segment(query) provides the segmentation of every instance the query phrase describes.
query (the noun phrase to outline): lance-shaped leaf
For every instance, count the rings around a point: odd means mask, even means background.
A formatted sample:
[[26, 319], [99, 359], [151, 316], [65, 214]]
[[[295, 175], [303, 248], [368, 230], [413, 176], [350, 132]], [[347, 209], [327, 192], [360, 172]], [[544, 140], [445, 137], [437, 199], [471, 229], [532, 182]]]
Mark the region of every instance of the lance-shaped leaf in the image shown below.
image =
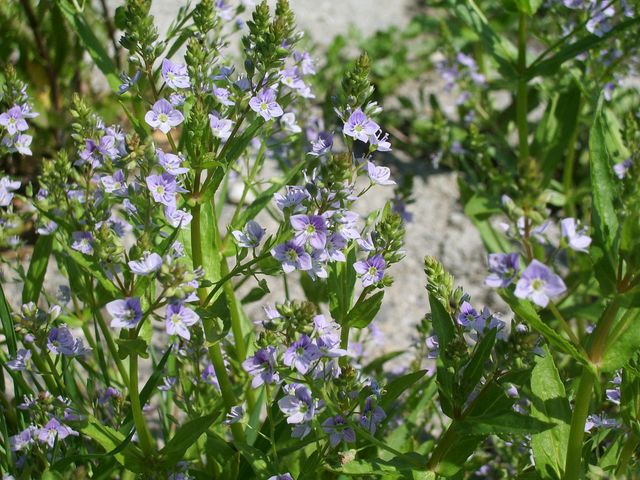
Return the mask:
[[25, 304], [31, 302], [37, 303], [41, 292], [49, 260], [53, 247], [54, 239], [54, 235], [42, 235], [37, 240], [34, 248], [22, 294], [22, 303]]
[[8, 351], [11, 357], [15, 357], [17, 352], [17, 341], [15, 329], [9, 306], [3, 291], [1, 283], [0, 285], [0, 319], [2, 326], [2, 332], [5, 337]]
[[196, 443], [200, 436], [206, 432], [218, 416], [218, 413], [213, 413], [189, 421], [180, 426], [175, 435], [169, 441], [166, 446], [159, 452], [163, 459], [163, 465], [167, 468], [171, 468], [184, 457], [185, 452]]
[[88, 24], [81, 11], [75, 8], [73, 3], [67, 0], [60, 0], [58, 3], [61, 11], [72, 29], [77, 35], [80, 41], [98, 68], [105, 76], [109, 84], [113, 91], [118, 91], [120, 83], [115, 65], [100, 41], [96, 36], [91, 26]]
[[384, 295], [384, 291], [379, 291], [372, 295], [359, 300], [349, 311], [347, 315], [347, 323], [351, 326], [357, 328], [364, 328], [371, 323], [380, 309]]
[[516, 75], [516, 64], [517, 48], [505, 37], [500, 35], [492, 28], [487, 19], [476, 3], [472, 0], [450, 0], [451, 6], [455, 15], [467, 25], [472, 31], [478, 35], [486, 50], [494, 59], [498, 65], [500, 71], [505, 78], [514, 78]]
[[618, 314], [609, 334], [605, 348], [605, 352], [599, 366], [602, 372], [612, 372], [624, 367], [628, 364], [631, 359], [635, 357], [640, 349], [640, 328], [638, 328], [638, 319], [640, 316], [640, 308], [631, 308], [633, 309], [623, 310]]
[[587, 367], [592, 368], [591, 361], [568, 340], [555, 330], [545, 323], [541, 319], [530, 302], [516, 298], [512, 293], [506, 290], [501, 290], [501, 297], [507, 302], [516, 315], [523, 319], [532, 329], [544, 337], [550, 345], [552, 345], [561, 351], [569, 355]]
[[581, 54], [591, 49], [599, 47], [602, 43], [637, 24], [640, 20], [639, 16], [619, 23], [608, 32], [601, 36], [590, 34], [570, 44], [565, 46], [557, 53], [553, 57], [533, 63], [527, 70], [526, 77], [529, 80], [539, 75], [545, 76], [553, 74], [567, 61], [574, 59]]
[[608, 293], [615, 291], [617, 261], [616, 261], [619, 232], [619, 222], [615, 205], [616, 191], [613, 180], [613, 164], [625, 159], [628, 153], [622, 144], [618, 125], [614, 117], [603, 109], [603, 101], [601, 98], [590, 133], [589, 143], [592, 199], [593, 197], [592, 224], [594, 229], [593, 244], [591, 251], [595, 274], [602, 288]]
[[532, 435], [531, 443], [535, 461], [536, 470], [541, 479], [562, 479], [566, 458], [566, 449], [568, 442], [571, 417], [571, 411], [563, 383], [559, 375], [548, 347], [544, 345], [544, 356], [536, 356], [535, 365], [531, 375], [531, 417], [555, 425], [546, 431]]

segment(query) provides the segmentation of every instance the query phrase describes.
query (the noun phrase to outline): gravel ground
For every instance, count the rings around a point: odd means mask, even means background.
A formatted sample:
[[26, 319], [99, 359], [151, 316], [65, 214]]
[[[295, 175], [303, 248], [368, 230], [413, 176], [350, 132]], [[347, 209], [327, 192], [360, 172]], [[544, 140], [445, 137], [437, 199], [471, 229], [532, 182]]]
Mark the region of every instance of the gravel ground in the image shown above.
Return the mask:
[[[390, 270], [396, 281], [387, 293], [376, 323], [386, 338], [383, 350], [405, 349], [411, 342], [414, 326], [428, 310], [423, 269], [423, 259], [426, 254], [437, 256], [455, 277], [458, 284], [463, 286], [472, 296], [475, 304], [496, 304], [496, 297], [482, 285], [485, 274], [484, 251], [478, 233], [463, 213], [457, 200], [458, 193], [455, 173], [448, 172], [432, 172], [425, 169], [426, 162], [416, 160], [412, 162], [396, 161], [395, 170], [413, 170], [416, 174], [414, 196], [417, 201], [408, 208], [415, 218], [406, 228], [406, 258]], [[371, 8], [371, 2], [364, 0], [344, 0], [338, 3], [331, 0], [292, 0], [291, 5], [297, 15], [298, 26], [320, 44], [325, 45], [337, 34], [346, 32], [351, 24], [367, 33], [394, 25], [405, 25], [410, 18], [410, 0], [395, 0], [384, 8]], [[155, 0], [153, 11], [162, 30], [168, 26], [180, 2], [169, 0]], [[375, 193], [368, 195], [367, 208], [372, 209], [383, 205], [392, 191], [379, 189]], [[8, 278], [0, 276], [7, 296], [14, 304], [20, 297], [21, 289]], [[53, 267], [47, 274], [46, 289], [52, 293], [63, 280]], [[273, 284], [272, 292], [264, 301], [281, 301], [284, 297], [281, 286]], [[260, 308], [253, 304], [247, 311], [254, 321], [260, 319]]]

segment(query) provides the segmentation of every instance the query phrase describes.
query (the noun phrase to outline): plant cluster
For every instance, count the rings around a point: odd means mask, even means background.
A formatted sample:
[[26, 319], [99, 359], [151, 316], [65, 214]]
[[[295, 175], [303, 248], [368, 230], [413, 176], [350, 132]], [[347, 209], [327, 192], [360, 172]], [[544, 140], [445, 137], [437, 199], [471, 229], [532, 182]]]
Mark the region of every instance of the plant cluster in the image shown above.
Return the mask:
[[[122, 111], [113, 124], [86, 95], [65, 96], [72, 123], [51, 153], [43, 155], [40, 175], [26, 185], [16, 176], [0, 175], [0, 246], [7, 254], [24, 248], [29, 230], [37, 234], [28, 269], [18, 255], [1, 257], [23, 286], [21, 299], [6, 298], [0, 286], [0, 452], [2, 479], [47, 478], [294, 479], [341, 478], [526, 478], [567, 479], [634, 476], [638, 471], [640, 376], [637, 353], [640, 345], [640, 191], [638, 187], [640, 132], [637, 95], [616, 93], [610, 82], [627, 74], [638, 17], [632, 4], [515, 0], [492, 22], [473, 1], [450, 1], [455, 22], [444, 23], [446, 53], [429, 63], [457, 98], [458, 118], [448, 118], [432, 97], [429, 146], [452, 147], [465, 211], [479, 230], [488, 252], [485, 285], [498, 291], [505, 305], [479, 307], [434, 256], [423, 259], [430, 310], [417, 326], [413, 348], [406, 352], [379, 353], [375, 320], [393, 280], [394, 265], [403, 260], [405, 230], [410, 220], [411, 178], [395, 179], [384, 161], [396, 142], [386, 131], [385, 120], [393, 121], [375, 98], [376, 60], [364, 53], [334, 77], [335, 64], [317, 66], [297, 28], [288, 0], [274, 4], [204, 0], [181, 10], [166, 36], [160, 37], [147, 0], [128, 0], [116, 11], [114, 25], [123, 31], [115, 51], [126, 51], [126, 63], [116, 64], [90, 27], [81, 5], [61, 0], [59, 6], [73, 26], [74, 37], [112, 84], [106, 112]], [[40, 115], [18, 70], [8, 65], [3, 76], [0, 116], [0, 153], [6, 160], [25, 160], [39, 140], [31, 121]], [[55, 293], [43, 287], [48, 268], [56, 266], [66, 280]], [[543, 19], [563, 8], [573, 13], [564, 32]], [[248, 314], [247, 304], [263, 301], [273, 289], [282, 296], [257, 315]], [[493, 92], [513, 90], [512, 105], [497, 109]], [[372, 210], [368, 199], [388, 191], [392, 199]], [[234, 62], [231, 44], [241, 36], [241, 61]], [[404, 39], [432, 25], [416, 20]], [[391, 79], [381, 91], [389, 96], [399, 84]], [[531, 113], [538, 104], [545, 108], [540, 121]]]

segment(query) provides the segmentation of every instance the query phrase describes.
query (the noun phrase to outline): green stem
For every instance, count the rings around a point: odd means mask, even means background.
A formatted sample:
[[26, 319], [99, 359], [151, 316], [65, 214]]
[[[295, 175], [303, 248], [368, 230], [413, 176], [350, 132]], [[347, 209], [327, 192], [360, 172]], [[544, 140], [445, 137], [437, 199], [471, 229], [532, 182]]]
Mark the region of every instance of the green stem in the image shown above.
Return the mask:
[[589, 410], [593, 388], [596, 379], [593, 373], [588, 368], [584, 368], [576, 395], [576, 400], [572, 418], [567, 449], [564, 480], [578, 480], [582, 472], [582, 454], [584, 434], [584, 429]]
[[[124, 384], [129, 385], [129, 377], [123, 363], [118, 354], [118, 349], [111, 335], [111, 333], [102, 315], [94, 304], [91, 309], [94, 313], [94, 317], [107, 343], [107, 346], [121, 376]], [[93, 296], [91, 293], [91, 297], [93, 301]]]
[[[229, 278], [223, 285], [225, 295], [227, 299], [230, 314], [231, 328], [235, 344], [237, 359], [240, 364], [246, 359], [247, 352], [242, 327], [242, 319], [241, 306], [238, 301], [235, 293], [233, 284]], [[218, 228], [218, 220], [215, 214], [216, 207], [213, 203], [212, 208], [214, 215], [214, 222], [213, 229], [215, 246], [220, 255], [220, 274], [223, 278], [227, 278], [230, 274], [228, 263], [226, 258], [223, 253], [224, 247]], [[255, 397], [251, 385], [247, 385], [245, 392], [248, 410], [252, 410], [255, 406]], [[212, 196], [212, 202], [214, 201]]]
[[451, 447], [457, 438], [455, 431], [456, 421], [453, 420], [442, 438], [438, 442], [437, 446], [431, 455], [427, 465], [427, 470], [435, 472], [439, 464]]
[[59, 391], [62, 393], [64, 390], [64, 383], [56, 367], [49, 354], [44, 354], [47, 363], [50, 371], [55, 381], [58, 386]]
[[[271, 390], [269, 384], [265, 382], [266, 394], [267, 399], [266, 408], [267, 418], [269, 422], [270, 432], [270, 441], [271, 441], [273, 457], [276, 464], [278, 463], [277, 444], [275, 434], [275, 428], [274, 419], [272, 418], [271, 409], [272, 405]], [[277, 394], [277, 388], [276, 391]]]
[[[589, 411], [590, 403], [596, 377], [591, 369], [583, 367], [583, 371], [575, 398], [576, 398], [570, 430], [565, 468], [564, 480], [578, 480], [582, 472], [582, 453], [584, 434], [584, 428]], [[617, 298], [613, 298], [592, 334], [594, 341], [591, 347], [589, 356], [592, 363], [597, 367], [604, 353], [610, 329], [614, 322], [619, 306]]]
[[[33, 344], [30, 349], [32, 353], [31, 359], [37, 368], [38, 372], [40, 372], [47, 387], [52, 393], [56, 393], [60, 394], [62, 393], [59, 389], [57, 384], [55, 381], [53, 372], [47, 373], [43, 373], [50, 369], [50, 367], [45, 367], [45, 364], [42, 359], [38, 350], [37, 350]], [[49, 354], [44, 354], [47, 356]]]
[[640, 442], [640, 438], [633, 432], [629, 432], [627, 439], [620, 454], [616, 470], [616, 477], [622, 477], [626, 472], [628, 465]]
[[[217, 377], [225, 406], [228, 412], [233, 407], [237, 405], [237, 401], [226, 369], [224, 363], [221, 349], [217, 338], [215, 325], [212, 318], [203, 318], [202, 321], [206, 339], [208, 343], [208, 349], [209, 357]], [[193, 267], [197, 268], [202, 266], [202, 257], [201, 216], [201, 206], [198, 202], [192, 209], [191, 236]], [[235, 440], [239, 442], [244, 442], [244, 433], [239, 423], [235, 423], [231, 425], [232, 434]], [[194, 196], [198, 197], [199, 187], [200, 171], [196, 171], [194, 186]], [[205, 302], [207, 295], [206, 288], [199, 288], [198, 293], [201, 305]]]
[[208, 294], [204, 302], [204, 306], [207, 306], [213, 299], [218, 291], [230, 280], [235, 276], [262, 260], [266, 258], [271, 254], [265, 253], [254, 258], [250, 261], [243, 264], [237, 264], [230, 272], [223, 276], [220, 280], [216, 282], [214, 288]]
[[549, 308], [553, 314], [560, 324], [563, 329], [567, 334], [572, 342], [579, 350], [583, 351], [580, 341], [571, 328], [568, 323], [564, 318], [561, 313], [553, 302], [549, 302]]
[[602, 319], [598, 323], [592, 335], [594, 339], [591, 349], [590, 357], [593, 363], [597, 366], [604, 354], [605, 349], [609, 336], [609, 332], [614, 322], [619, 306], [617, 298], [614, 298], [608, 306]]
[[[217, 376], [221, 392], [226, 409], [230, 411], [233, 406], [237, 405], [237, 401], [229, 378], [225, 367], [223, 358], [219, 343], [215, 339], [215, 329], [212, 323], [211, 319], [203, 319], [203, 323], [205, 332], [205, 336], [209, 344], [208, 350], [209, 356]], [[232, 423], [231, 429], [234, 440], [241, 442], [245, 441], [244, 432], [240, 423]]]
[[519, 153], [518, 157], [520, 174], [524, 174], [524, 178], [528, 178], [529, 160], [528, 127], [527, 117], [528, 109], [528, 97], [526, 73], [526, 47], [527, 25], [526, 15], [522, 12], [519, 17], [518, 42], [518, 69], [517, 100], [516, 104], [517, 110], [517, 126], [519, 142]]
[[133, 418], [142, 451], [144, 452], [145, 456], [149, 457], [153, 451], [152, 439], [145, 420], [143, 414], [138, 391], [138, 357], [136, 353], [131, 353], [129, 367], [130, 365], [130, 372], [129, 395], [131, 403], [132, 413]]
[[[224, 291], [227, 298], [231, 320], [231, 327], [235, 343], [236, 350], [239, 363], [245, 360], [247, 351], [242, 330], [242, 320], [239, 305], [234, 290], [233, 284], [230, 280], [224, 283]], [[221, 260], [221, 274], [225, 275], [225, 276], [229, 274], [229, 268], [225, 257], [223, 256]]]
[[[579, 123], [577, 120], [568, 143], [568, 149], [563, 174], [563, 190], [565, 197], [565, 208], [568, 216], [575, 216], [574, 198], [572, 193], [576, 190], [572, 188], [573, 182], [573, 176], [576, 154], [576, 144], [580, 132], [579, 127]], [[578, 119], [584, 103], [584, 99], [581, 97], [578, 108]]]
[[340, 346], [341, 348], [346, 350], [348, 348], [349, 338], [349, 333], [350, 329], [348, 324], [345, 324], [341, 326], [341, 335]]

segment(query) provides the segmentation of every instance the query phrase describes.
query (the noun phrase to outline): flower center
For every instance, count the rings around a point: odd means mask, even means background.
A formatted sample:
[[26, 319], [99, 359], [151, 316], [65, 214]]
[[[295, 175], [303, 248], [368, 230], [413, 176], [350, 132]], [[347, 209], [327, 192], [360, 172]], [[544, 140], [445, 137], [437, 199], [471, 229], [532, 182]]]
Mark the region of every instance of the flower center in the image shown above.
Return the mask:
[[545, 281], [541, 279], [534, 279], [531, 284], [532, 289], [536, 291], [540, 291], [543, 289], [545, 285]]
[[162, 123], [166, 123], [168, 120], [168, 116], [166, 114], [162, 113], [158, 115], [158, 120]]
[[298, 255], [296, 251], [292, 249], [289, 249], [287, 252], [286, 256], [288, 260], [294, 262], [298, 260]]
[[261, 110], [265, 111], [268, 110], [268, 105], [267, 103], [263, 101], [260, 106]]
[[371, 276], [376, 276], [377, 274], [377, 268], [373, 266], [370, 266], [368, 270], [368, 274]]

